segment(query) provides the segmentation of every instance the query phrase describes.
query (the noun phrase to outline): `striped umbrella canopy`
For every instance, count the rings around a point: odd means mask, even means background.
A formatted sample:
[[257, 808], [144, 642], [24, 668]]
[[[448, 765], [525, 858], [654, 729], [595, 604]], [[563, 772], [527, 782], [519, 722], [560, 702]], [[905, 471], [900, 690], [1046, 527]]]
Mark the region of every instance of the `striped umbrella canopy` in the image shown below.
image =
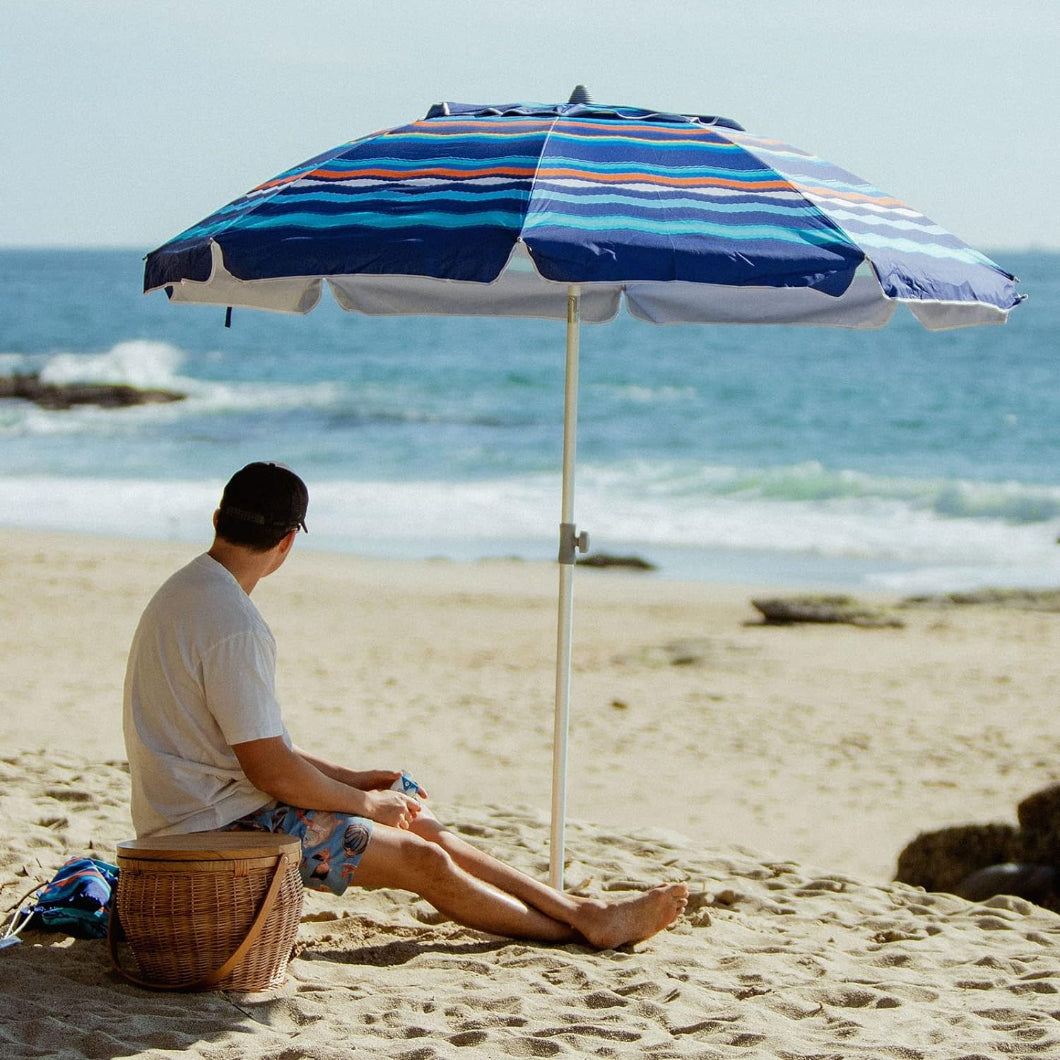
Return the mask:
[[172, 300], [305, 314], [318, 303], [325, 283], [343, 309], [371, 314], [442, 314], [532, 316], [567, 320], [567, 343], [551, 856], [552, 884], [561, 885], [566, 788], [573, 564], [587, 537], [577, 532], [573, 516], [579, 321], [610, 321], [624, 302], [632, 315], [656, 323], [804, 324], [860, 328], [882, 327], [903, 302], [929, 330], [1003, 322], [1021, 299], [1014, 277], [912, 208], [844, 170], [783, 142], [746, 131], [731, 119], [592, 104], [580, 86], [567, 104], [435, 105], [422, 120], [357, 139], [302, 163], [251, 190], [147, 255], [144, 290], [164, 289]]
[[617, 313], [623, 294], [633, 315], [653, 322], [804, 323], [858, 327], [880, 327], [903, 301], [929, 329], [1002, 321], [1019, 299], [1012, 276], [907, 205], [840, 168], [777, 140], [746, 132], [732, 120], [590, 104], [479, 106], [441, 103], [422, 120], [344, 144], [268, 180], [148, 255], [144, 290], [166, 289], [172, 299], [303, 313], [317, 304], [325, 281], [343, 308], [369, 313], [449, 313], [565, 317], [567, 285], [582, 285], [581, 318], [606, 321]]

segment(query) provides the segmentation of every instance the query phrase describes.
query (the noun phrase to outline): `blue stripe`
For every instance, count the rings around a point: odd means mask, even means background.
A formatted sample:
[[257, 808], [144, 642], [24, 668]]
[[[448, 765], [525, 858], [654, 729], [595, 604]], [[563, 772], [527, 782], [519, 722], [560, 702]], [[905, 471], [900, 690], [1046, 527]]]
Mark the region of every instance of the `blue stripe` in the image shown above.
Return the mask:
[[991, 261], [971, 248], [962, 244], [955, 246], [945, 246], [937, 242], [921, 243], [906, 238], [890, 237], [874, 232], [858, 233], [857, 242], [869, 248], [887, 249], [900, 254], [924, 255], [936, 259], [946, 259], [959, 261], [965, 264], [988, 265], [996, 268]]
[[[388, 221], [392, 226], [401, 225], [412, 215], [419, 216], [424, 204], [434, 204], [439, 207], [451, 206], [454, 215], [488, 202], [511, 202], [511, 208], [502, 212], [512, 215], [524, 209], [529, 197], [524, 184], [495, 186], [478, 190], [454, 190], [451, 186], [405, 194], [384, 183], [369, 190], [347, 189], [324, 185], [308, 188], [291, 189], [283, 199], [261, 199], [253, 203], [243, 201], [231, 204], [181, 235], [182, 240], [199, 236], [207, 238], [239, 221], [249, 227], [262, 227], [266, 217], [272, 223], [288, 220], [297, 225], [308, 224], [308, 218], [315, 215], [324, 218], [338, 210], [351, 211], [349, 224], [372, 223], [364, 220], [377, 212], [361, 208], [370, 204], [394, 203], [406, 208]], [[746, 199], [691, 198], [677, 191], [661, 197], [657, 194], [633, 190], [622, 193], [610, 193], [593, 189], [580, 192], [552, 187], [543, 198], [544, 210], [563, 204], [572, 208], [562, 213], [572, 216], [587, 212], [598, 212], [600, 207], [616, 207], [622, 214], [652, 218], [664, 211], [671, 216], [677, 214], [690, 221], [697, 216], [764, 214], [778, 217], [807, 218], [818, 216], [818, 211], [802, 202], [772, 203], [764, 196], [758, 200], [749, 192]], [[589, 210], [578, 211], [578, 206], [588, 206]], [[436, 209], [435, 213], [440, 219], [443, 211]]]
[[[459, 169], [476, 169], [515, 166], [528, 167], [531, 171], [538, 165], [539, 155], [468, 156], [453, 156], [447, 154], [408, 158], [401, 158], [375, 155], [371, 159], [341, 158], [331, 160], [314, 168], [342, 170], [344, 175], [335, 177], [309, 176], [314, 180], [326, 181], [354, 179], [360, 170], [373, 169], [419, 170], [431, 167], [445, 167]], [[368, 176], [364, 179], [384, 180], [389, 178]]]
[[770, 225], [727, 225], [718, 223], [663, 220], [652, 222], [629, 216], [569, 217], [552, 210], [536, 212], [523, 222], [523, 214], [513, 211], [493, 210], [464, 215], [430, 211], [400, 217], [377, 211], [358, 213], [354, 219], [348, 215], [330, 216], [313, 213], [288, 213], [271, 217], [255, 217], [242, 227], [244, 231], [283, 228], [300, 229], [304, 231], [353, 230], [399, 230], [403, 228], [456, 229], [479, 227], [496, 227], [533, 234], [552, 229], [569, 232], [573, 230], [599, 232], [632, 231], [663, 238], [677, 236], [717, 236], [738, 241], [752, 240], [823, 246], [854, 246], [841, 232], [828, 228], [812, 229], [789, 228]]
[[[663, 198], [650, 192], [609, 193], [596, 190], [577, 191], [551, 190], [544, 194], [537, 190], [544, 209], [558, 202], [572, 207], [571, 213], [590, 212], [601, 207], [616, 207], [622, 212], [654, 216], [663, 210], [667, 213], [684, 212], [690, 216], [759, 213], [781, 217], [820, 217], [820, 211], [795, 194], [791, 202], [781, 203], [750, 197], [715, 199], [707, 197], [694, 198], [678, 193]], [[315, 206], [322, 213], [365, 208], [372, 204], [396, 204], [410, 210], [430, 204], [441, 206], [451, 205], [456, 211], [490, 202], [530, 203], [529, 190], [524, 187], [492, 187], [479, 190], [425, 190], [410, 194], [385, 185], [369, 190], [355, 191], [300, 189], [297, 194], [298, 212], [312, 212]], [[293, 203], [263, 203], [257, 212], [281, 214], [293, 208]]]
[[420, 227], [440, 228], [499, 227], [518, 230], [523, 222], [523, 211], [486, 210], [467, 215], [460, 215], [436, 211], [418, 212], [400, 216], [376, 211], [359, 211], [355, 214], [330, 215], [300, 211], [290, 211], [272, 216], [256, 215], [240, 226], [243, 231], [280, 227], [300, 228], [305, 230], [350, 229], [394, 229]]
[[667, 137], [654, 138], [647, 133], [633, 132], [618, 135], [614, 131], [577, 133], [546, 129], [522, 132], [486, 131], [478, 133], [458, 134], [426, 129], [408, 131], [386, 137], [385, 143], [428, 148], [435, 143], [457, 144], [474, 153], [476, 143], [491, 148], [497, 142], [530, 140], [549, 144], [584, 145], [591, 153], [597, 153], [601, 144], [621, 148], [624, 153], [631, 147], [640, 146], [646, 152], [655, 153], [661, 151], [686, 151], [692, 153], [718, 153], [751, 158], [758, 166], [763, 164], [738, 144], [721, 139], [713, 140]]
[[610, 232], [631, 231], [663, 237], [673, 236], [714, 237], [738, 241], [753, 240], [822, 246], [856, 247], [841, 231], [830, 228], [797, 228], [760, 224], [728, 225], [703, 221], [663, 221], [652, 223], [643, 222], [638, 219], [614, 216], [594, 218], [571, 217], [552, 211], [543, 211], [529, 216], [522, 230], [527, 237], [538, 234], [541, 230]]
[[[625, 175], [632, 184], [652, 176], [670, 178], [678, 177], [706, 181], [713, 179], [740, 181], [751, 180], [771, 180], [786, 182], [786, 178], [772, 170], [760, 166], [738, 169], [690, 163], [682, 166], [625, 160], [617, 161], [592, 161], [565, 155], [547, 155], [539, 159], [527, 156], [505, 156], [493, 159], [457, 158], [446, 156], [435, 156], [423, 159], [405, 159], [341, 160], [329, 164], [327, 168], [344, 171], [338, 176], [308, 175], [302, 179], [324, 183], [359, 179], [385, 181], [391, 178], [360, 174], [365, 170], [384, 168], [409, 171], [414, 178], [416, 171], [431, 168], [452, 168], [469, 172], [506, 166], [525, 166], [533, 169], [566, 168], [573, 171], [569, 179], [591, 179], [594, 174]], [[421, 179], [432, 179], [428, 173]], [[506, 179], [532, 179], [512, 177]]]
[[[428, 166], [470, 169], [511, 165], [531, 168], [557, 166], [603, 173], [645, 173], [669, 176], [675, 175], [710, 176], [738, 179], [753, 173], [785, 180], [779, 173], [753, 156], [732, 145], [718, 145], [736, 153], [724, 166], [703, 157], [715, 153], [714, 146], [687, 143], [662, 145], [658, 148], [645, 143], [643, 155], [654, 156], [662, 149], [669, 153], [685, 153], [689, 158], [683, 166], [677, 157], [658, 164], [626, 154], [619, 154], [617, 161], [587, 159], [574, 152], [562, 153], [552, 151], [552, 140], [544, 150], [530, 153], [509, 153], [501, 155], [474, 152], [474, 142], [453, 144], [447, 139], [445, 154], [426, 152], [412, 157], [392, 157], [384, 150], [368, 159], [352, 153], [321, 160], [316, 166], [294, 168], [283, 176], [311, 173], [313, 169], [342, 170], [345, 177], [316, 177], [310, 179], [331, 180], [351, 179], [364, 168], [420, 169]], [[569, 145], [577, 144], [577, 139], [572, 137], [555, 137]], [[628, 149], [630, 143], [622, 141], [622, 146]], [[595, 144], [584, 144], [589, 149]]]

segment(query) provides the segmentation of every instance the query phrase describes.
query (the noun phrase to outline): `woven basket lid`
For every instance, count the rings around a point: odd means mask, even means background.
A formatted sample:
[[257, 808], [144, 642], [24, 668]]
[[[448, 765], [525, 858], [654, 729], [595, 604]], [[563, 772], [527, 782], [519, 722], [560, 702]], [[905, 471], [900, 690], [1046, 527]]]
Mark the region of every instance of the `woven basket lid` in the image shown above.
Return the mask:
[[122, 841], [117, 844], [118, 855], [143, 860], [179, 860], [198, 861], [258, 858], [285, 853], [296, 859], [300, 856], [301, 841], [296, 837], [278, 833], [250, 831], [215, 831], [184, 834], [162, 835]]

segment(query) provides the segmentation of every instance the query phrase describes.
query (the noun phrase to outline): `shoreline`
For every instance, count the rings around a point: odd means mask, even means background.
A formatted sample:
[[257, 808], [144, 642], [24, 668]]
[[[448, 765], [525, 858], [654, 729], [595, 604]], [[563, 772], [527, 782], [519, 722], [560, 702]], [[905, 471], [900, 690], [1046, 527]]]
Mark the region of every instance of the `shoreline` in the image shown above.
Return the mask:
[[[994, 588], [1044, 589], [1060, 586], [1060, 551], [1054, 548], [1033, 563], [932, 562], [727, 547], [691, 547], [609, 539], [592, 534], [588, 559], [597, 554], [634, 557], [651, 565], [653, 569], [628, 574], [645, 579], [716, 586], [739, 585], [758, 591], [824, 592], [896, 597]], [[91, 495], [79, 493], [66, 501], [45, 495], [43, 486], [30, 497], [9, 497], [11, 509], [34, 513], [19, 520], [0, 521], [0, 534], [53, 535], [60, 538], [116, 539], [150, 547], [192, 547], [202, 539], [200, 519], [183, 506], [169, 510], [162, 495], [126, 495], [117, 483], [105, 503], [107, 514], [92, 523], [84, 514], [92, 502]], [[343, 537], [315, 526], [312, 534], [302, 541], [300, 552], [334, 556], [348, 562], [419, 563], [450, 563], [462, 566], [506, 562], [555, 568], [556, 546], [552, 538], [455, 538], [412, 534]], [[123, 509], [147, 503], [159, 508], [153, 522], [129, 532], [116, 530]], [[216, 504], [217, 489], [205, 486], [198, 489], [199, 511]], [[75, 530], [66, 524], [72, 521], [82, 524]]]

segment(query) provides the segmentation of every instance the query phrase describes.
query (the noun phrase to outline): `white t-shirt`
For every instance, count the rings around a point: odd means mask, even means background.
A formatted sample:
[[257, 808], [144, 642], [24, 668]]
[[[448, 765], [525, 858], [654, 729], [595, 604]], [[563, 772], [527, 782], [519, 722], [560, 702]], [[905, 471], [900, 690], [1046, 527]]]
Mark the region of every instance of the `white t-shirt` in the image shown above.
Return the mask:
[[159, 589], [144, 611], [132, 643], [125, 680], [123, 725], [132, 783], [132, 819], [137, 836], [192, 832], [218, 828], [268, 804], [271, 797], [253, 786], [243, 772], [231, 745], [278, 735], [291, 744], [274, 691], [276, 644], [267, 623], [231, 573], [205, 553], [177, 572]]

